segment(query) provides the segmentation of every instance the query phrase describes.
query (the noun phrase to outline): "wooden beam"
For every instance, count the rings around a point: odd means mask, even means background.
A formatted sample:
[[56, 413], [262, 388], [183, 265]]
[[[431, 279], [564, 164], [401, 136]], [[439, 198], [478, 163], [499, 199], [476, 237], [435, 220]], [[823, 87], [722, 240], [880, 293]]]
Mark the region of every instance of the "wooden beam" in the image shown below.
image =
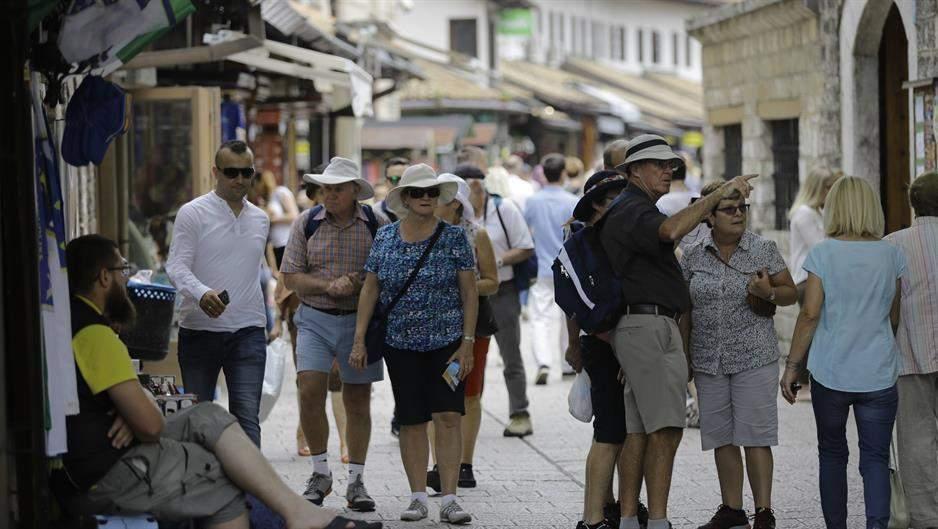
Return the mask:
[[134, 69], [214, 62], [224, 59], [231, 55], [263, 46], [262, 41], [253, 37], [245, 37], [239, 39], [208, 46], [200, 46], [188, 48], [144, 52], [137, 55], [128, 63], [124, 65], [121, 69]]

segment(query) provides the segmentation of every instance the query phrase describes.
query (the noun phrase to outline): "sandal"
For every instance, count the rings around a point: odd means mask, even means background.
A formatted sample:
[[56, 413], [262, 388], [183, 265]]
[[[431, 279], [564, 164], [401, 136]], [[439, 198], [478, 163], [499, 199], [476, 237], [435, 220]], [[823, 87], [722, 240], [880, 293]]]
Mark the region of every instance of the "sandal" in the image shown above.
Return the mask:
[[[340, 516], [336, 516], [324, 529], [349, 529], [349, 526], [352, 529], [382, 529], [382, 522], [372, 522], [361, 520], [354, 520]], [[354, 524], [350, 526], [349, 525], [349, 524]]]

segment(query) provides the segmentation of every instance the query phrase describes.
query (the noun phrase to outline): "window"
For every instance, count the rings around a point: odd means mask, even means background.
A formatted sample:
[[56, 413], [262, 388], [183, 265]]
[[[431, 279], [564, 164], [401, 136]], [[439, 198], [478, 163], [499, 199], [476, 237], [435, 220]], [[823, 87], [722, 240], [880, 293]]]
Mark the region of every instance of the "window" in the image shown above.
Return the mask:
[[589, 56], [591, 52], [590, 51], [590, 43], [588, 27], [589, 27], [588, 22], [586, 18], [580, 18], [580, 28], [581, 44], [582, 54], [585, 56]]
[[618, 46], [618, 28], [610, 25], [608, 33], [609, 35], [608, 48], [609, 58], [614, 59], [618, 58], [619, 51]]
[[675, 67], [679, 65], [679, 36], [677, 32], [672, 32], [672, 63]]
[[685, 47], [685, 67], [692, 67], [692, 53], [691, 40], [689, 35], [684, 35]]
[[577, 17], [571, 17], [571, 29], [572, 49], [572, 53], [577, 56], [582, 53], [582, 49], [580, 43], [580, 36], [579, 32], [580, 28]]
[[628, 55], [626, 55], [626, 51], [628, 48], [625, 43], [626, 43], [625, 32], [625, 26], [619, 26], [619, 40], [622, 44], [622, 48], [619, 51], [619, 60], [625, 62]]
[[723, 127], [724, 141], [724, 171], [723, 178], [728, 180], [742, 174], [742, 129], [740, 124], [735, 124]]
[[605, 41], [602, 37], [604, 34], [604, 26], [601, 22], [592, 21], [592, 52], [591, 56], [594, 58], [608, 57], [608, 51], [604, 49]]
[[474, 19], [452, 19], [449, 21], [450, 31], [450, 50], [457, 52], [473, 57], [478, 57], [477, 28], [477, 21]]
[[661, 60], [661, 50], [660, 33], [657, 31], [652, 31], [651, 35], [652, 45], [652, 62], [655, 64], [659, 64]]
[[560, 50], [566, 51], [565, 20], [565, 14], [561, 12], [558, 16], [558, 27], [557, 25], [558, 33], [558, 42]]
[[772, 150], [774, 165], [773, 180], [775, 191], [775, 228], [780, 230], [788, 228], [787, 213], [791, 206], [797, 193], [799, 185], [799, 134], [798, 119], [788, 119], [770, 121], [772, 136]]
[[643, 29], [638, 29], [636, 33], [637, 35], [637, 59], [639, 63], [644, 63], [644, 52], [643, 33]]

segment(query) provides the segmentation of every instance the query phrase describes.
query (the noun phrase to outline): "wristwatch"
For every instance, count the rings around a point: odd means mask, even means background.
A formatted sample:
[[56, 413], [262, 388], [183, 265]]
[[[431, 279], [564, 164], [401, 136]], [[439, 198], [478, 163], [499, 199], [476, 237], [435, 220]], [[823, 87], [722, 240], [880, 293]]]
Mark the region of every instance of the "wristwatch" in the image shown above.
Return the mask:
[[771, 289], [771, 292], [768, 298], [768, 301], [773, 302], [775, 301], [776, 295], [776, 290], [773, 286]]
[[475, 342], [475, 337], [473, 336], [466, 335], [464, 336], [463, 337], [463, 341], [473, 343]]

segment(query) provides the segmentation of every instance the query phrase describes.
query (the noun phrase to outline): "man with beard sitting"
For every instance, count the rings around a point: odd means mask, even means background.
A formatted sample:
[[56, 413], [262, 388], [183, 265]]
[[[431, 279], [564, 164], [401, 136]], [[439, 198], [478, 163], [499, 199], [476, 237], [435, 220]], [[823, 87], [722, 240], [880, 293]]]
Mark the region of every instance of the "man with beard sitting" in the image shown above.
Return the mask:
[[213, 529], [249, 528], [244, 493], [252, 494], [284, 518], [288, 529], [380, 529], [382, 524], [348, 520], [311, 504], [288, 488], [237, 423], [235, 417], [213, 403], [203, 403], [174, 414], [165, 422], [151, 395], [138, 383], [128, 352], [112, 328], [131, 323], [136, 313], [125, 288], [130, 269], [114, 242], [97, 234], [71, 240], [66, 249], [71, 293], [72, 344], [77, 374], [80, 414], [67, 417], [68, 451], [63, 458], [63, 466], [52, 473], [52, 484], [65, 509], [72, 514], [150, 513], [159, 521], [199, 520]]

